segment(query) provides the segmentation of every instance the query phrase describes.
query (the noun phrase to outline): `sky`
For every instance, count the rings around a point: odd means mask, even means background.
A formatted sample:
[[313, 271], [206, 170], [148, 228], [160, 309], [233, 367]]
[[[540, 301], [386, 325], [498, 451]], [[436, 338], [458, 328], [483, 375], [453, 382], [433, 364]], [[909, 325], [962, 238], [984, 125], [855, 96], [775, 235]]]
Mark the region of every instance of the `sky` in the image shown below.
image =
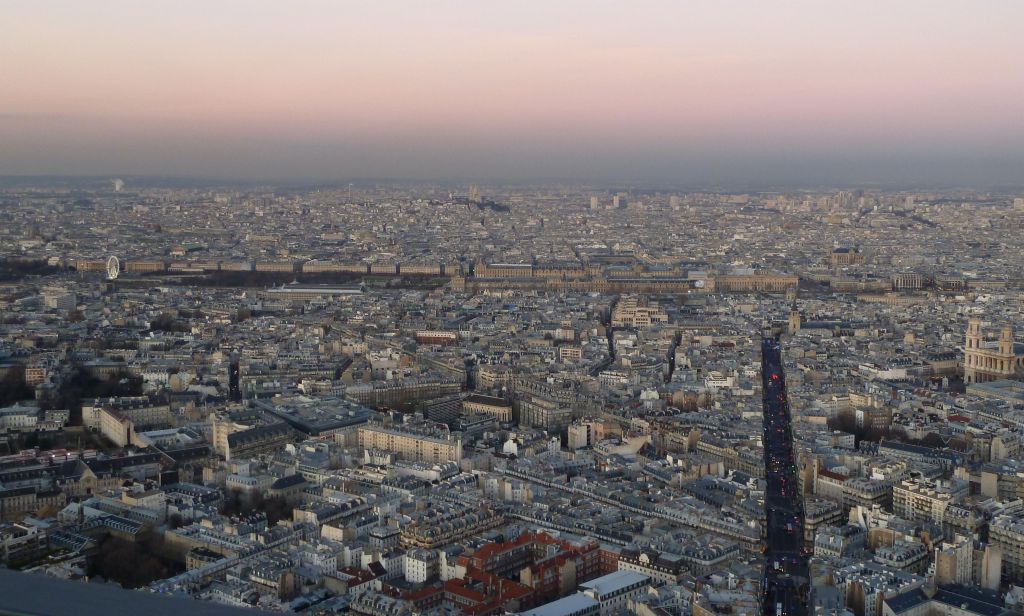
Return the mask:
[[679, 184], [765, 182], [904, 182], [908, 184], [1024, 185], [1024, 1], [874, 0], [539, 1], [175, 0], [5, 0], [0, 6], [0, 175], [143, 175], [267, 179], [343, 180], [352, 178], [637, 180]]

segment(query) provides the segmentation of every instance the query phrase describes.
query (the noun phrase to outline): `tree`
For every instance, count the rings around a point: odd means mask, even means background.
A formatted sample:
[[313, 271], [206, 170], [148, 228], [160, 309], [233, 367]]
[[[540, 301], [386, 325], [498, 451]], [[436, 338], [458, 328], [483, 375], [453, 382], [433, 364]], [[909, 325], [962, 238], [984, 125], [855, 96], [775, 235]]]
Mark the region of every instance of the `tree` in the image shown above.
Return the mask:
[[930, 432], [921, 439], [921, 445], [933, 448], [944, 448], [947, 444], [937, 432]]
[[238, 489], [231, 489], [226, 492], [221, 511], [224, 516], [236, 516], [240, 515], [244, 512], [245, 502], [242, 492]]
[[150, 329], [154, 331], [177, 332], [185, 332], [189, 330], [188, 324], [179, 321], [172, 315], [168, 313], [163, 313], [150, 322]]
[[89, 568], [90, 575], [99, 575], [116, 582], [127, 588], [137, 588], [147, 585], [153, 581], [174, 575], [178, 569], [154, 555], [158, 546], [154, 544], [155, 539], [151, 537], [140, 537], [138, 541], [132, 542], [113, 536], [108, 536], [100, 543], [94, 556], [90, 559]]
[[292, 519], [293, 508], [283, 497], [272, 497], [264, 500], [262, 504], [262, 510], [267, 516], [268, 524], [272, 526], [282, 519]]
[[0, 406], [6, 406], [22, 400], [31, 399], [34, 394], [33, 389], [25, 384], [25, 367], [20, 364], [16, 364], [9, 367], [0, 383]]
[[76, 366], [72, 366], [70, 372], [61, 383], [56, 395], [52, 398], [42, 401], [41, 409], [69, 409], [71, 417], [69, 425], [80, 425], [82, 420], [81, 413], [82, 399], [125, 396], [137, 396], [142, 394], [142, 377], [134, 376], [126, 370], [117, 371], [106, 380], [102, 380]]
[[231, 489], [226, 493], [221, 513], [226, 516], [242, 516], [261, 512], [266, 514], [269, 525], [273, 526], [279, 521], [285, 519], [292, 519], [293, 507], [283, 497], [275, 497], [265, 498], [261, 493], [257, 492], [246, 494], [237, 489]]
[[837, 415], [833, 418], [829, 420], [827, 424], [830, 430], [837, 430], [855, 436], [855, 442], [858, 448], [861, 441], [877, 442], [885, 438], [889, 438], [892, 433], [888, 427], [870, 425], [866, 426], [857, 424], [856, 419], [853, 413], [845, 412]]

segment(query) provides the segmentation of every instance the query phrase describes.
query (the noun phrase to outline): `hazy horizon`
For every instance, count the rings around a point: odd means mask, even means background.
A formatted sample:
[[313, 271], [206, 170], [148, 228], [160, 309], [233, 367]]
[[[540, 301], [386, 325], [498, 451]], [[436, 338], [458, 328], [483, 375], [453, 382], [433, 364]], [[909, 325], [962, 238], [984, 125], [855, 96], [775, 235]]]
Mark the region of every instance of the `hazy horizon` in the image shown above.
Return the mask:
[[1, 10], [9, 30], [0, 39], [0, 59], [7, 77], [0, 93], [0, 175], [197, 177], [261, 181], [326, 181], [336, 178], [571, 180], [687, 185], [857, 184], [1016, 186], [1024, 184], [1024, 75], [1018, 66], [1024, 54], [1024, 4], [1009, 1], [864, 3], [840, 6], [811, 2], [635, 2], [484, 3], [182, 2], [164, 4], [112, 1], [99, 4], [14, 1]]

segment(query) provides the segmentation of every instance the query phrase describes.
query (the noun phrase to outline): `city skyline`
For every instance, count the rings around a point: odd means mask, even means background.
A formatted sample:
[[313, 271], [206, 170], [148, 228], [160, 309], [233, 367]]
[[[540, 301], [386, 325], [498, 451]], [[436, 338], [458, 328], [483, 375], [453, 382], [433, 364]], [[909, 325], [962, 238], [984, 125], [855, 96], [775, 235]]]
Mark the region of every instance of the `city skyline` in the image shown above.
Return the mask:
[[311, 0], [128, 1], [8, 0], [0, 12], [0, 317], [0, 589], [0, 613], [57, 616], [298, 614], [312, 616], [1021, 616], [1024, 612], [1024, 129], [1021, 0], [830, 3], [806, 0], [568, 0], [523, 2]]
[[547, 178], [676, 183], [887, 183], [991, 186], [1018, 184], [1024, 165], [1024, 122], [1016, 108], [1024, 88], [1014, 69], [1024, 45], [1014, 32], [1024, 8], [1014, 3], [911, 2], [834, 7], [802, 2], [773, 5], [743, 2], [683, 4], [651, 2], [628, 6], [572, 2], [506, 7], [458, 2], [378, 5], [307, 2], [299, 5], [176, 3], [172, 6], [15, 2], [5, 9], [12, 32], [0, 44], [0, 60], [11, 69], [0, 100], [0, 175], [126, 175], [313, 180], [368, 177], [423, 179], [484, 178], [519, 180]]

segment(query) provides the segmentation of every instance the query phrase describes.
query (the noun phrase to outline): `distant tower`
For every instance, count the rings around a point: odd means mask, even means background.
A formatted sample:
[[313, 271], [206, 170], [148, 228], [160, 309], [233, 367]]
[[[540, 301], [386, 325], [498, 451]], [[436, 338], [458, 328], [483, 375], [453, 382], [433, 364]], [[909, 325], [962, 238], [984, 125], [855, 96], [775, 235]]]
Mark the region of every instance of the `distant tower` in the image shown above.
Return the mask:
[[121, 192], [124, 186], [124, 181], [121, 179], [113, 179], [111, 181], [115, 192]]
[[792, 335], [799, 331], [802, 323], [800, 314], [795, 303], [794, 303], [791, 309], [788, 320], [788, 333]]
[[590, 199], [590, 209], [592, 210], [596, 210], [599, 208], [600, 202], [598, 197], [593, 195]]
[[1014, 352], [1014, 329], [1010, 326], [1002, 327], [999, 343], [999, 355], [1013, 356]]
[[966, 336], [966, 349], [976, 349], [980, 348], [982, 339], [981, 326], [981, 320], [979, 319], [973, 318], [969, 320]]
[[964, 379], [967, 384], [978, 382], [978, 371], [982, 367], [985, 360], [980, 356], [979, 351], [982, 345], [981, 323], [980, 319], [973, 318], [969, 320], [965, 338], [964, 356]]

